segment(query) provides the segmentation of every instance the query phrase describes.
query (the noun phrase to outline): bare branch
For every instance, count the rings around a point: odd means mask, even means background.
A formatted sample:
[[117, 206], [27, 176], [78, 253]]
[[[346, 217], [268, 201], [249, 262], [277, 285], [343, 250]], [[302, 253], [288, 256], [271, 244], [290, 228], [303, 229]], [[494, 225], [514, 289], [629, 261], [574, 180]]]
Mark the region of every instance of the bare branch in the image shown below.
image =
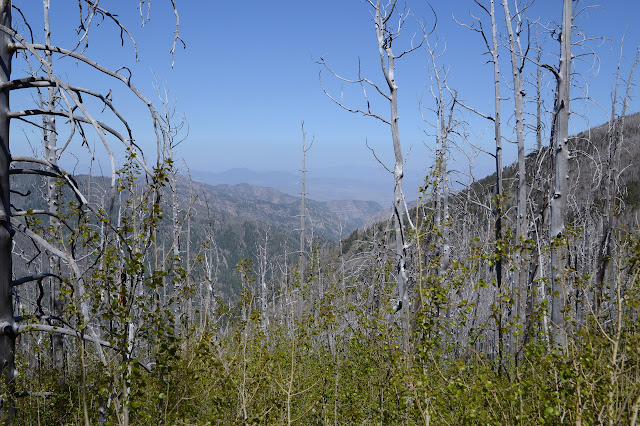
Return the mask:
[[43, 248], [67, 263], [77, 277], [81, 276], [80, 270], [75, 260], [70, 255], [55, 247], [44, 238], [27, 227], [16, 219], [12, 217], [11, 220], [11, 225], [23, 233], [33, 241]]
[[117, 19], [117, 15], [112, 14], [106, 10], [98, 6], [99, 0], [96, 2], [89, 0], [85, 0], [93, 11], [93, 13], [88, 14], [87, 18], [83, 19], [81, 18], [81, 25], [84, 30], [84, 33], [78, 41], [75, 48], [73, 49], [74, 51], [79, 47], [83, 40], [87, 39], [86, 45], [88, 45], [88, 40], [89, 32], [93, 18], [97, 11], [101, 16], [105, 16], [113, 21], [120, 30], [121, 45], [124, 46], [124, 34], [126, 33], [133, 46], [136, 61], [138, 61], [138, 53], [137, 44], [131, 34], [123, 24]]
[[[41, 324], [31, 324], [27, 325], [17, 325], [17, 332], [20, 333], [35, 331], [64, 334], [69, 336], [76, 337], [82, 340], [98, 344], [101, 346], [119, 351], [121, 350], [110, 343], [95, 336], [90, 336], [82, 332], [67, 328]], [[149, 373], [153, 371], [153, 364], [144, 364], [141, 360], [137, 363]]]
[[347, 107], [344, 103], [335, 99], [332, 95], [328, 93], [323, 84], [321, 76], [321, 70], [319, 76], [320, 84], [322, 89], [326, 96], [330, 98], [332, 101], [345, 110], [354, 113], [358, 113], [367, 116], [375, 118], [387, 124], [391, 124], [390, 121], [374, 113], [369, 112], [359, 109], [355, 109]]
[[173, 68], [175, 61], [175, 51], [177, 42], [180, 41], [185, 49], [186, 45], [182, 38], [179, 36], [180, 26], [180, 21], [178, 12], [175, 0], [171, 0], [176, 22], [175, 33], [172, 47], [170, 51], [172, 56], [172, 60], [171, 67]]
[[[54, 218], [60, 222], [65, 225], [65, 227], [71, 231], [75, 231], [75, 229], [70, 226], [67, 222], [58, 215], [52, 212], [47, 210], [33, 209], [27, 210], [18, 210], [12, 213], [12, 216], [17, 217], [29, 216], [34, 215], [46, 215]], [[58, 176], [50, 176], [53, 177], [60, 177]]]
[[41, 274], [24, 277], [20, 279], [12, 281], [12, 288], [29, 282], [36, 281], [40, 282], [46, 278], [55, 278], [62, 281], [61, 277], [55, 274], [51, 273], [41, 273]]
[[346, 83], [353, 84], [359, 84], [366, 83], [375, 88], [377, 92], [388, 100], [390, 100], [390, 96], [382, 90], [379, 86], [368, 79], [361, 76], [360, 60], [358, 58], [358, 79], [354, 80], [345, 78], [335, 72], [325, 61], [322, 56], [318, 61], [313, 61], [320, 65], [324, 66], [333, 76], [342, 81]]
[[495, 122], [495, 118], [482, 113], [475, 109], [467, 105], [459, 100], [456, 100], [456, 103], [460, 105], [464, 108], [484, 118], [493, 122]]
[[372, 153], [374, 157], [383, 168], [388, 172], [392, 174], [393, 174], [393, 171], [388, 168], [377, 156], [374, 149], [368, 145], [368, 140], [365, 140], [365, 143], [367, 147]]
[[[14, 37], [19, 42], [12, 46], [16, 49], [24, 49], [29, 50], [50, 72], [50, 67], [42, 57], [37, 54], [36, 50], [48, 51], [62, 54], [73, 58], [84, 63], [109, 76], [119, 80], [127, 86], [147, 107], [150, 112], [156, 137], [158, 148], [158, 153], [162, 152], [161, 147], [161, 142], [167, 138], [166, 131], [162, 125], [162, 119], [151, 102], [131, 83], [130, 78], [126, 78], [118, 73], [108, 69], [96, 62], [79, 53], [55, 46], [51, 46], [40, 44], [34, 44], [28, 43], [15, 31], [5, 26], [0, 25], [0, 30]], [[140, 163], [144, 163], [144, 156]]]
[[546, 69], [553, 73], [553, 74], [557, 81], [558, 80], [560, 79], [560, 75], [558, 71], [553, 67], [547, 64], [541, 64], [541, 67]]
[[[65, 90], [78, 93], [84, 93], [89, 95], [98, 99], [114, 113], [118, 119], [125, 127], [127, 131], [128, 137], [127, 142], [139, 149], [140, 149], [133, 141], [133, 137], [131, 129], [128, 123], [115, 107], [110, 99], [109, 95], [103, 95], [92, 90], [72, 85], [67, 84], [56, 78], [46, 76], [33, 76], [11, 81], [0, 85], [0, 89], [13, 90], [36, 87], [57, 87], [62, 86]], [[77, 102], [76, 106], [80, 106], [81, 102], [80, 97], [72, 99]], [[64, 151], [68, 143], [60, 151]], [[38, 126], [34, 123], [29, 122], [31, 125]], [[71, 105], [67, 104], [71, 110]], [[67, 112], [67, 117], [70, 115]]]

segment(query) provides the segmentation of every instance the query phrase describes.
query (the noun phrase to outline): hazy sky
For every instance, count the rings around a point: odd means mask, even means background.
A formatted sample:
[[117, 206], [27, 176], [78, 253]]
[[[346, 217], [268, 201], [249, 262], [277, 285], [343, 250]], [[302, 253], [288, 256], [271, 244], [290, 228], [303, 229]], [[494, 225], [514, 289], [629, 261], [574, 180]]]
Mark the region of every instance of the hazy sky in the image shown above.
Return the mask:
[[[378, 52], [369, 6], [358, 0], [295, 1], [291, 0], [177, 1], [180, 17], [180, 34], [187, 47], [178, 49], [173, 70], [169, 52], [175, 23], [169, 0], [153, 0], [149, 22], [142, 29], [136, 7], [123, 6], [123, 2], [103, 0], [100, 6], [117, 11], [138, 42], [139, 62], [135, 65], [131, 45], [127, 40], [121, 48], [117, 29], [107, 21], [92, 34], [86, 55], [101, 60], [112, 69], [128, 65], [133, 73], [132, 81], [149, 97], [155, 99], [152, 70], [163, 80], [176, 100], [178, 113], [185, 116], [189, 125], [188, 139], [179, 147], [179, 154], [192, 169], [218, 171], [242, 166], [257, 170], [295, 170], [300, 167], [301, 123], [303, 119], [309, 139], [316, 138], [307, 162], [310, 170], [335, 166], [378, 166], [365, 144], [366, 140], [387, 165], [394, 161], [389, 128], [375, 120], [343, 111], [323, 94], [319, 81], [319, 66], [313, 61], [322, 57], [342, 76], [355, 78], [360, 60], [363, 75], [381, 83]], [[589, 96], [599, 103], [573, 104], [577, 111], [596, 125], [606, 120], [621, 41], [626, 31], [625, 56], [632, 59], [640, 42], [640, 31], [634, 24], [640, 14], [640, 1], [609, 0], [594, 8], [595, 2], [584, 0], [577, 7], [588, 7], [576, 22], [590, 38], [606, 37], [587, 44], [602, 59], [593, 66], [593, 56], [582, 57], [587, 62], [575, 63], [582, 75], [575, 78], [574, 97]], [[449, 70], [448, 83], [466, 103], [490, 115], [493, 108], [492, 70], [481, 37], [453, 21], [453, 16], [462, 23], [474, 23], [469, 13], [486, 18], [472, 0], [432, 1], [438, 19], [439, 63]], [[409, 175], [422, 175], [430, 164], [429, 155], [434, 143], [429, 125], [421, 120], [420, 101], [425, 106], [424, 115], [431, 120], [430, 73], [425, 51], [417, 51], [398, 60], [396, 73], [400, 102], [400, 132]], [[414, 19], [422, 20], [431, 29], [435, 19], [427, 1], [414, 0], [400, 3], [413, 11], [394, 47], [399, 52], [410, 45], [411, 37], [419, 31]], [[462, 112], [458, 119], [469, 122], [465, 130], [473, 144], [490, 149], [494, 138], [486, 121]], [[77, 25], [77, 14], [58, 13], [59, 2], [54, 2], [53, 43], [67, 43], [75, 34], [68, 31]], [[123, 109], [138, 132], [137, 139], [147, 150], [152, 150], [150, 129], [141, 126], [148, 115], [135, 102], [125, 101]], [[538, 0], [527, 16], [546, 25], [553, 20], [560, 21], [561, 0]], [[557, 64], [558, 43], [541, 33], [548, 64]], [[85, 79], [86, 85], [96, 84], [96, 77], [71, 64], [65, 72], [69, 79]], [[353, 106], [363, 106], [361, 91], [344, 88], [344, 102]], [[492, 158], [479, 153], [474, 160], [480, 177], [491, 168]], [[369, 92], [373, 111], [388, 116], [388, 103]], [[323, 79], [328, 90], [339, 97], [341, 89], [335, 78], [323, 71]], [[500, 57], [504, 78], [510, 77], [509, 55], [503, 50]], [[574, 113], [573, 128], [581, 131], [587, 126], [584, 120]], [[549, 98], [555, 85], [547, 74], [544, 90]], [[507, 146], [504, 163], [515, 161], [515, 150]], [[505, 99], [511, 96], [505, 79], [502, 90]], [[628, 75], [629, 61], [623, 63], [623, 75]], [[506, 100], [504, 119], [511, 119]], [[526, 142], [530, 148], [535, 142], [531, 134]], [[634, 99], [631, 112], [639, 110]], [[536, 72], [531, 63], [526, 72]], [[120, 89], [113, 84], [116, 97]], [[501, 4], [495, 4], [501, 16]]]

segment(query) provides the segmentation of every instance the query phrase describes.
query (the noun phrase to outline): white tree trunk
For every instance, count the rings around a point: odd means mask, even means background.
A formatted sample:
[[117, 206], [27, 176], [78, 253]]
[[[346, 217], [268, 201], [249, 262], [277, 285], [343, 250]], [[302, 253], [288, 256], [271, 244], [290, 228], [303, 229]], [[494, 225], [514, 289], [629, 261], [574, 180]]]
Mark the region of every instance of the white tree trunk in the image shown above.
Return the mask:
[[555, 108], [555, 125], [553, 142], [555, 165], [554, 186], [553, 195], [550, 201], [550, 237], [552, 241], [551, 260], [551, 343], [559, 350], [564, 351], [567, 345], [564, 312], [566, 289], [564, 283], [566, 268], [565, 252], [561, 244], [565, 237], [565, 224], [568, 189], [568, 163], [569, 159], [568, 132], [570, 91], [571, 55], [571, 41], [573, 5], [571, 0], [563, 0], [563, 7], [560, 65], [557, 80], [557, 90]]
[[[56, 120], [54, 115], [47, 115], [43, 117], [44, 133], [44, 152], [46, 160], [53, 166], [57, 166], [57, 137]], [[64, 368], [64, 345], [63, 335], [55, 332], [51, 337], [51, 345], [53, 364], [55, 369], [62, 372]], [[51, 302], [51, 311], [54, 316], [61, 318], [63, 314], [63, 307], [61, 295], [60, 280], [51, 278], [50, 282], [51, 292], [50, 296]], [[59, 200], [56, 186], [57, 178], [47, 177], [47, 195], [50, 212], [57, 216]], [[49, 16], [50, 0], [43, 1], [44, 11], [45, 40], [47, 45], [51, 45], [50, 34], [50, 20]], [[49, 254], [49, 273], [60, 274], [60, 259], [56, 256]], [[46, 110], [53, 111], [55, 106], [57, 88], [49, 87]], [[60, 231], [60, 224], [54, 217], [50, 217], [49, 222], [56, 235]], [[45, 51], [45, 61], [52, 67], [52, 51]], [[50, 78], [55, 77], [50, 74]]]
[[[524, 94], [522, 72], [524, 61], [519, 36], [512, 28], [512, 19], [507, 0], [503, 0], [503, 5], [508, 35], [511, 60], [516, 124], [516, 134], [518, 150], [518, 179], [516, 233], [516, 244], [519, 245], [526, 236], [527, 210], [527, 193], [524, 136]], [[517, 280], [512, 290], [515, 305], [509, 309], [515, 309], [516, 319], [520, 324], [524, 324], [524, 316], [526, 297], [526, 284], [527, 272], [524, 268], [523, 250], [515, 250], [515, 263], [517, 270]], [[516, 15], [518, 22], [518, 30], [521, 17]]]
[[503, 337], [503, 333], [502, 320], [503, 316], [502, 309], [503, 276], [502, 257], [501, 251], [498, 247], [502, 242], [503, 190], [502, 144], [501, 129], [501, 114], [500, 75], [499, 64], [497, 27], [494, 0], [490, 1], [490, 14], [492, 29], [492, 43], [490, 47], [490, 53], [492, 57], [494, 76], [494, 97], [495, 101], [494, 120], [494, 131], [496, 148], [495, 155], [496, 166], [495, 213], [495, 221], [496, 259], [495, 266], [498, 308], [497, 323], [497, 348], [500, 365], [502, 365]]
[[[375, 7], [375, 27], [382, 70], [389, 90], [390, 114], [389, 122], [391, 130], [395, 162], [393, 170], [394, 182], [394, 199], [393, 203], [396, 262], [396, 276], [398, 288], [398, 299], [393, 311], [399, 311], [408, 301], [407, 287], [408, 279], [406, 269], [406, 250], [405, 233], [403, 220], [404, 216], [404, 196], [402, 188], [404, 161], [401, 147], [398, 123], [398, 87], [395, 80], [395, 58], [387, 35], [386, 23], [390, 16], [385, 16], [379, 0], [378, 0]], [[394, 0], [391, 11], [395, 5]]]

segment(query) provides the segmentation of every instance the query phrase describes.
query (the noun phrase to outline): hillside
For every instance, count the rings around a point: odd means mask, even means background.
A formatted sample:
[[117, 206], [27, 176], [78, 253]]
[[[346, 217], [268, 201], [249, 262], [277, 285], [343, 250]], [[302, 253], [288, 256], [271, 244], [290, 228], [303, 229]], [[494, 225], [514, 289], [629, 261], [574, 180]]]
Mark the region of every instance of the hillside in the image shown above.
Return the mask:
[[[289, 258], [285, 261], [295, 264], [299, 250], [300, 210], [300, 199], [273, 189], [246, 184], [213, 186], [178, 177], [177, 183], [176, 216], [180, 223], [181, 235], [178, 241], [180, 251], [184, 252], [188, 243], [192, 255], [198, 256], [205, 247], [214, 247], [219, 260], [217, 268], [217, 288], [226, 296], [236, 295], [240, 281], [235, 266], [245, 258], [257, 265], [260, 251], [264, 249], [268, 258]], [[368, 217], [382, 210], [381, 206], [375, 202], [349, 200], [322, 202], [306, 200], [306, 234], [308, 241], [307, 252], [311, 251], [311, 239], [322, 246], [330, 245], [362, 226]], [[30, 194], [27, 198], [15, 196], [17, 205], [40, 209], [46, 209], [44, 198], [38, 195], [46, 192], [43, 179], [33, 176], [13, 177], [12, 187], [20, 193]], [[162, 196], [163, 219], [159, 227], [159, 242], [169, 248], [174, 240], [172, 223], [174, 199], [166, 187]], [[81, 175], [74, 177], [82, 191], [90, 192], [95, 205], [102, 205], [108, 184], [105, 178], [92, 177]], [[65, 201], [63, 205], [74, 199], [70, 191], [62, 186]], [[120, 199], [116, 198], [115, 213], [120, 209]], [[25, 269], [18, 261], [16, 267], [18, 271]], [[27, 245], [18, 238], [18, 247]], [[272, 270], [266, 275], [271, 278]], [[185, 234], [189, 226], [189, 235]]]
[[[570, 191], [574, 207], [592, 205], [601, 207], [605, 182], [609, 172], [607, 166], [610, 155], [614, 155], [609, 148], [608, 130], [609, 124], [604, 123], [570, 137], [571, 154], [569, 179]], [[627, 213], [633, 213], [640, 205], [640, 112], [624, 117], [624, 127], [620, 148], [620, 164], [617, 168], [620, 200], [627, 209]], [[527, 179], [531, 194], [548, 189], [552, 163], [550, 148], [544, 145], [540, 152], [532, 152], [527, 155]], [[496, 177], [495, 172], [471, 184], [469, 188], [458, 192], [454, 197], [469, 197], [471, 193], [480, 200], [485, 203], [493, 194]], [[503, 177], [507, 202], [511, 205], [516, 196], [517, 180], [517, 162], [503, 168]]]
[[[568, 228], [579, 234], [572, 248], [584, 261], [581, 271], [588, 276], [596, 264], [602, 260], [599, 256], [599, 247], [607, 239], [601, 234], [605, 225], [607, 183], [609, 176], [615, 174], [617, 178], [615, 218], [615, 231], [637, 229], [640, 209], [640, 112], [624, 117], [624, 125], [618, 146], [619, 154], [619, 164], [615, 165], [615, 153], [611, 146], [608, 123], [604, 123], [570, 137], [569, 190], [567, 217]], [[463, 253], [473, 241], [483, 243], [486, 258], [493, 256], [489, 248], [494, 244], [495, 228], [495, 196], [496, 174], [493, 173], [470, 184], [467, 188], [451, 192], [449, 203], [451, 217], [448, 226], [451, 247], [460, 246], [456, 249]], [[552, 149], [544, 145], [540, 151], [530, 152], [526, 158], [527, 181], [529, 206], [527, 230], [529, 241], [536, 241], [537, 250], [548, 250], [548, 220], [552, 187], [553, 166]], [[390, 212], [382, 211], [370, 217], [364, 229], [355, 230], [348, 238], [342, 241], [342, 251], [352, 255], [371, 249], [371, 242], [393, 240], [393, 234], [389, 232]], [[503, 234], [510, 243], [514, 243], [518, 176], [516, 161], [503, 168], [504, 199]], [[411, 216], [416, 224], [416, 219], [433, 221], [434, 200], [425, 200], [418, 210], [413, 203], [409, 203]], [[539, 265], [532, 261], [531, 281], [535, 279]], [[427, 222], [427, 233], [436, 232], [432, 222]], [[492, 280], [489, 267], [483, 279]], [[434, 244], [441, 231], [427, 241]], [[415, 236], [412, 231], [410, 237], [415, 245]]]
[[[240, 218], [255, 221], [293, 231], [300, 228], [300, 199], [273, 189], [251, 185], [245, 183], [236, 185], [218, 185], [214, 186], [197, 182], [191, 182], [191, 190], [187, 179], [180, 179], [179, 193], [183, 196], [190, 193], [198, 194], [199, 202], [201, 209], [208, 201], [208, 208], [218, 216], [226, 216], [230, 218]], [[324, 202], [306, 199], [308, 233], [321, 236], [335, 241], [364, 225], [369, 217], [383, 210], [379, 204], [372, 201], [350, 200], [339, 200]]]

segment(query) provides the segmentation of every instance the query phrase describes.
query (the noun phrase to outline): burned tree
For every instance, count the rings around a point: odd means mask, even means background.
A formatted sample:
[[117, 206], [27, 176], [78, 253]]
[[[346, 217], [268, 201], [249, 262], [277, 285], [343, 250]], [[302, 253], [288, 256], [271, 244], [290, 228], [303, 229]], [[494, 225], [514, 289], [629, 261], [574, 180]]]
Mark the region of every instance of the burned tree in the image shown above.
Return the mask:
[[[366, 0], [370, 7], [375, 29], [381, 69], [386, 87], [386, 91], [382, 86], [363, 76], [359, 68], [357, 79], [347, 79], [340, 76], [332, 70], [322, 57], [318, 62], [334, 76], [346, 83], [360, 85], [367, 105], [366, 109], [348, 107], [342, 100], [335, 99], [323, 86], [324, 93], [339, 106], [348, 111], [377, 119], [390, 127], [395, 161], [393, 168], [384, 167], [394, 176], [394, 188], [393, 217], [395, 241], [396, 275], [398, 298], [393, 309], [397, 313], [408, 301], [408, 276], [406, 268], [408, 242], [404, 220], [408, 217], [405, 197], [402, 188], [402, 182], [404, 174], [404, 161], [399, 131], [398, 98], [398, 87], [395, 75], [397, 60], [422, 46], [425, 34], [423, 34], [419, 42], [398, 54], [394, 53], [392, 45], [399, 36], [403, 26], [409, 16], [409, 12], [400, 12], [397, 7], [397, 0], [392, 1], [386, 6], [381, 4], [380, 0], [375, 1]], [[372, 88], [388, 102], [390, 110], [388, 117], [372, 112], [366, 89], [368, 87]], [[391, 18], [397, 19], [397, 27], [393, 28]], [[409, 218], [409, 226], [413, 225]]]
[[550, 334], [552, 343], [563, 352], [567, 346], [567, 341], [564, 314], [566, 287], [563, 281], [566, 262], [563, 258], [562, 244], [566, 236], [565, 222], [566, 218], [569, 174], [569, 131], [571, 68], [572, 51], [571, 37], [573, 22], [573, 0], [564, 0], [563, 4], [561, 33], [559, 38], [560, 44], [560, 57], [558, 69], [547, 66], [553, 73], [556, 78], [557, 84], [553, 116], [552, 143], [554, 167], [555, 167], [553, 193], [550, 200], [550, 237], [552, 241], [552, 247], [550, 260], [551, 266], [551, 327]]

